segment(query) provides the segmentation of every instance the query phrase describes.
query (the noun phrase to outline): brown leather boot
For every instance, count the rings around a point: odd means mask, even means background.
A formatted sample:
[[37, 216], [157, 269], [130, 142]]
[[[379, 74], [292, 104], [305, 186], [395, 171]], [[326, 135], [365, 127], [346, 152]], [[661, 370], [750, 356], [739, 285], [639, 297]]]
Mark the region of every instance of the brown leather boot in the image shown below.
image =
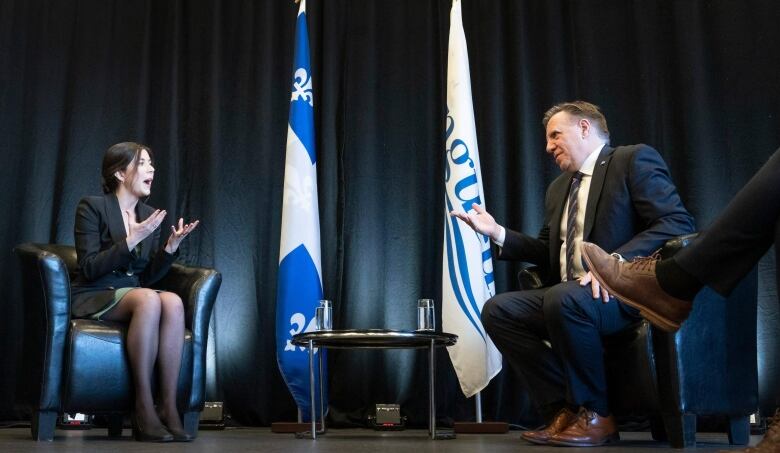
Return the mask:
[[583, 407], [579, 412], [576, 421], [564, 430], [552, 436], [548, 443], [552, 445], [583, 447], [599, 446], [607, 443], [619, 441], [619, 435], [617, 425], [613, 416], [603, 417], [599, 416], [596, 412], [587, 410]]
[[582, 254], [594, 278], [605, 288], [622, 302], [639, 310], [641, 315], [656, 327], [669, 332], [673, 332], [679, 329], [682, 322], [686, 320], [692, 308], [692, 302], [676, 298], [666, 293], [660, 286], [656, 278], [656, 264], [659, 258], [655, 256], [636, 258], [630, 262], [622, 262], [607, 253], [596, 245], [583, 241]]
[[565, 429], [576, 420], [577, 416], [576, 414], [567, 408], [562, 408], [555, 416], [549, 425], [543, 429], [538, 431], [527, 431], [521, 434], [521, 438], [532, 443], [542, 445], [547, 444], [552, 436]]

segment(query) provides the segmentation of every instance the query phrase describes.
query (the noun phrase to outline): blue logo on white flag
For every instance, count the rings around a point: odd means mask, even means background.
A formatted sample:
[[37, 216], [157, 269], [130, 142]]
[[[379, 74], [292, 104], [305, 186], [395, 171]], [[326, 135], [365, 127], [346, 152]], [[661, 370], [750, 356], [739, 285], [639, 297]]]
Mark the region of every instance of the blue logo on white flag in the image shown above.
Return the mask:
[[482, 326], [480, 316], [484, 302], [495, 294], [495, 287], [489, 238], [474, 231], [448, 214], [454, 210], [469, 212], [474, 204], [485, 206], [474, 116], [472, 102], [468, 55], [462, 23], [460, 0], [452, 0], [448, 54], [447, 85], [447, 107], [445, 173], [445, 222], [442, 266], [442, 325], [444, 330], [458, 335], [458, 343], [447, 348], [463, 392], [468, 398], [481, 391], [501, 369], [501, 356]]

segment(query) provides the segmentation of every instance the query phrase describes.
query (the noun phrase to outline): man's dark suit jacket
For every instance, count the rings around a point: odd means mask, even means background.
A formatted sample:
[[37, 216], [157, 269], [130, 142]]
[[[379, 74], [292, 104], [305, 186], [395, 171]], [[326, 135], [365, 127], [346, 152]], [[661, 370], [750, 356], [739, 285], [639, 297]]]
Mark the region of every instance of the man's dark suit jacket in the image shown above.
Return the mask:
[[[84, 317], [98, 312], [113, 300], [114, 290], [119, 288], [148, 286], [163, 277], [168, 271], [176, 256], [165, 252], [164, 247], [159, 247], [160, 227], [140, 243], [136, 250], [130, 251], [127, 246], [123, 216], [116, 196], [112, 193], [101, 196], [92, 196], [83, 198], [77, 207], [75, 224], [75, 242], [79, 268], [79, 272], [72, 284], [72, 305], [71, 312], [74, 317]], [[139, 201], [136, 206], [136, 219], [139, 223], [149, 217], [155, 209]]]
[[[597, 159], [592, 176], [585, 214], [583, 239], [596, 244], [608, 252], [615, 252], [630, 260], [637, 256], [646, 256], [658, 249], [670, 238], [695, 231], [694, 221], [683, 205], [663, 160], [656, 150], [643, 144], [613, 148], [605, 146]], [[551, 183], [546, 194], [544, 224], [538, 236], [534, 237], [507, 229], [504, 243], [499, 255], [500, 259], [525, 261], [537, 265], [545, 277], [545, 285], [552, 285], [560, 282], [560, 225], [573, 173], [563, 173]]]

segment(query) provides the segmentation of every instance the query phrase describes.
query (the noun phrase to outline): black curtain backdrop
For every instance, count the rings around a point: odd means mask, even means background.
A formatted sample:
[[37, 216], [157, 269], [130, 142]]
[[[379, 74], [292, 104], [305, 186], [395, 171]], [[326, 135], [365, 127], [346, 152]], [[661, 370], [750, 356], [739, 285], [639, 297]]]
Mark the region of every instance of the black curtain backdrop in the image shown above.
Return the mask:
[[[99, 167], [103, 151], [113, 143], [132, 139], [152, 146], [158, 170], [151, 205], [202, 223], [183, 245], [182, 262], [217, 268], [225, 275], [210, 328], [208, 399], [223, 401], [238, 423], [257, 425], [296, 418], [296, 410], [277, 369], [274, 345], [275, 297], [284, 163], [296, 5], [290, 0], [80, 0], [76, 1], [0, 0], [0, 211], [0, 257], [0, 420], [20, 419], [28, 415], [13, 403], [16, 386], [31, 385], [15, 371], [25, 330], [13, 245], [27, 241], [73, 243], [74, 210], [81, 196], [100, 193]], [[780, 143], [778, 74], [780, 70], [780, 3], [764, 1], [528, 0], [464, 0], [463, 11], [487, 207], [502, 224], [535, 234], [541, 225], [543, 191], [559, 171], [545, 154], [541, 114], [555, 102], [584, 98], [601, 105], [609, 122], [613, 144], [647, 143], [662, 151], [687, 206], [704, 228]], [[417, 297], [440, 298], [443, 225], [443, 158], [449, 0], [308, 0], [314, 83], [324, 291], [335, 303], [335, 327], [413, 329]], [[413, 424], [425, 424], [427, 397], [424, 354], [408, 351], [377, 352], [335, 351], [330, 354], [331, 417], [338, 423], [362, 423], [374, 403], [399, 402]], [[514, 374], [506, 369], [483, 394], [485, 417], [527, 424], [535, 418]], [[473, 406], [461, 394], [445, 351], [438, 354], [438, 409], [444, 418], [463, 420], [473, 418]], [[517, 264], [496, 263], [497, 289], [511, 289]]]

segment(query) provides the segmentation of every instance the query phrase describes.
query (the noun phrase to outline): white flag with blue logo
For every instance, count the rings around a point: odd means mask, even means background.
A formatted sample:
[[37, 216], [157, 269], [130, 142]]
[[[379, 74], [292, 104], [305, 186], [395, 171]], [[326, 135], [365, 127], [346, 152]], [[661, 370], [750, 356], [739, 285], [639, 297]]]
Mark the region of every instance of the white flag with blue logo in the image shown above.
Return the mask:
[[471, 211], [473, 202], [485, 207], [471, 91], [468, 55], [461, 14], [461, 0], [454, 0], [451, 8], [447, 76], [447, 103], [445, 177], [445, 224], [443, 254], [442, 330], [459, 335], [457, 343], [447, 349], [464, 394], [470, 397], [481, 391], [501, 369], [502, 361], [500, 354], [481, 324], [480, 315], [484, 302], [495, 294], [494, 277], [489, 238], [475, 232], [468, 226], [448, 214], [453, 210]]
[[[314, 310], [322, 297], [320, 234], [317, 184], [312, 81], [305, 4], [302, 0], [297, 18], [292, 89], [287, 137], [277, 295], [276, 329], [277, 345], [277, 360], [284, 379], [305, 419], [310, 417], [309, 369], [307, 349], [290, 344], [291, 337], [296, 334], [315, 330]], [[315, 385], [319, 388], [319, 372], [315, 370], [316, 380]]]

